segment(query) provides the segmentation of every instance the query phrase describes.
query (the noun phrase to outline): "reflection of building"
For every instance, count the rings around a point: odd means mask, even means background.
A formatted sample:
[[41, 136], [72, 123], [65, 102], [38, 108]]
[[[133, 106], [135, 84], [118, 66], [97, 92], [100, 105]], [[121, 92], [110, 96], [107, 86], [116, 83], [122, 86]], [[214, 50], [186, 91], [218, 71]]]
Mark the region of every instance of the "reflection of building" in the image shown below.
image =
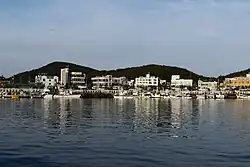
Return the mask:
[[229, 87], [243, 87], [241, 86], [245, 87], [249, 87], [250, 85], [250, 73], [248, 74], [244, 77], [227, 78], [226, 78], [224, 82], [224, 86]]
[[127, 81], [126, 77], [114, 77], [111, 75], [107, 75], [105, 76], [99, 76], [91, 78], [93, 85], [94, 88], [110, 87], [114, 86], [118, 86], [127, 85]]
[[159, 85], [159, 78], [154, 76], [150, 76], [150, 74], [146, 74], [146, 75], [145, 77], [141, 76], [135, 79], [135, 84], [134, 86], [136, 87], [141, 86], [145, 87], [154, 86], [158, 87]]
[[72, 84], [75, 85], [80, 88], [86, 88], [86, 74], [85, 74], [81, 72], [71, 72], [71, 76], [70, 79]]
[[68, 114], [71, 109], [70, 107], [72, 103], [72, 101], [71, 101], [72, 99], [67, 99], [67, 100], [63, 98], [59, 99], [60, 106], [59, 113], [59, 120], [61, 133], [64, 133], [65, 131], [66, 124], [69, 123], [69, 124], [71, 123], [69, 117], [69, 115]]
[[43, 111], [44, 109], [44, 120], [46, 121], [47, 118], [48, 120], [49, 116], [49, 112], [52, 99], [51, 101], [51, 99], [47, 99], [45, 98], [43, 102], [44, 102], [43, 107], [44, 107]]
[[49, 76], [43, 75], [39, 75], [35, 77], [35, 83], [38, 84], [42, 84], [46, 87], [45, 88], [52, 86], [54, 86], [59, 82], [59, 78], [56, 76]]
[[218, 86], [218, 82], [214, 81], [215, 82], [204, 82], [200, 80], [198, 82], [198, 88], [201, 89], [205, 89], [216, 90]]
[[149, 130], [156, 127], [157, 122], [158, 118], [159, 110], [159, 104], [160, 100], [158, 99], [134, 99], [135, 103], [135, 111], [133, 123], [134, 125], [134, 130], [138, 131], [142, 131]]
[[182, 79], [181, 80], [180, 75], [172, 75], [171, 80], [171, 86], [177, 87], [182, 86], [188, 86], [186, 87], [191, 86], [191, 88], [193, 84], [193, 80], [191, 79]]
[[69, 68], [63, 68], [65, 69], [61, 69], [61, 82], [60, 82], [62, 86], [64, 86], [69, 83]]
[[178, 99], [173, 99], [175, 100], [171, 100], [171, 123], [175, 125], [179, 125], [180, 127], [181, 123], [180, 114], [183, 109], [183, 107], [182, 100]]

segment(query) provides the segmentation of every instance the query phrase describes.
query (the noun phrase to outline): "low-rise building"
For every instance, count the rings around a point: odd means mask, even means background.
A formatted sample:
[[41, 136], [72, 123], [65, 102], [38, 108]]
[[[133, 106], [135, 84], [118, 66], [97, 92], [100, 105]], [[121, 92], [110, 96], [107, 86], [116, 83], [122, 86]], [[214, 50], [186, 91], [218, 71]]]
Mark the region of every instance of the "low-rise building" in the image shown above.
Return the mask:
[[55, 86], [59, 81], [59, 77], [57, 76], [51, 76], [43, 75], [39, 75], [35, 77], [35, 83], [38, 84], [42, 84], [46, 87], [44, 88], [47, 88], [51, 86]]
[[104, 76], [99, 76], [91, 78], [93, 85], [94, 88], [110, 88], [114, 86], [123, 86], [128, 84], [127, 82], [127, 78], [125, 77], [114, 77], [111, 75], [108, 75]]
[[250, 87], [250, 73], [245, 76], [243, 77], [225, 78], [224, 85], [226, 87]]
[[128, 84], [127, 78], [125, 77], [112, 77], [112, 86], [116, 86], [115, 85], [119, 86], [123, 86]]
[[71, 72], [70, 74], [70, 78], [71, 84], [77, 86], [79, 88], [85, 88], [87, 87], [86, 82], [86, 74], [82, 72]]
[[137, 87], [141, 87], [139, 86], [146, 87], [153, 86], [158, 87], [159, 85], [159, 77], [151, 76], [148, 72], [145, 77], [143, 76], [141, 76], [135, 79], [135, 83], [134, 86]]
[[171, 86], [174, 87], [178, 87], [182, 86], [187, 87], [192, 87], [193, 85], [193, 80], [191, 79], [182, 79], [181, 80], [180, 75], [172, 75], [171, 80]]
[[205, 89], [216, 90], [218, 87], [218, 82], [215, 81], [211, 82], [207, 82], [200, 80], [198, 80], [198, 88], [201, 89]]
[[112, 75], [109, 75], [105, 76], [98, 76], [91, 78], [92, 82], [94, 88], [111, 87], [112, 85]]

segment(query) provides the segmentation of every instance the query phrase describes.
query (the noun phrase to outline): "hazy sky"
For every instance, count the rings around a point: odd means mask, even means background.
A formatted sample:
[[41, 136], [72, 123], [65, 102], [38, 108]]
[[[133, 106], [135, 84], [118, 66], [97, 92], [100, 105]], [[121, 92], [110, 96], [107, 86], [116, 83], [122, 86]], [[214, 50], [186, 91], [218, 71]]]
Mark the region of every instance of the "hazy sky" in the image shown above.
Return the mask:
[[8, 76], [18, 72], [39, 67], [53, 61], [67, 61], [100, 69], [108, 69], [154, 63], [182, 67], [187, 68], [197, 73], [205, 75], [214, 76], [248, 68], [250, 67], [250, 0], [0, 0], [0, 73]]

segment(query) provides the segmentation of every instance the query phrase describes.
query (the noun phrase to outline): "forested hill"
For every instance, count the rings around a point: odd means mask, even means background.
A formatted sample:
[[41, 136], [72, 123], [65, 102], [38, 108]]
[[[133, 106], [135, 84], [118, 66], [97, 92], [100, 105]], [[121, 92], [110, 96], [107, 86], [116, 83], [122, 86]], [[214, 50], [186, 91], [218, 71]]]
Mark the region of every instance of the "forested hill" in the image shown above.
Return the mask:
[[195, 80], [196, 82], [198, 79], [207, 80], [213, 80], [216, 78], [211, 78], [200, 75], [183, 68], [168, 66], [158, 65], [154, 64], [128, 68], [112, 70], [99, 70], [92, 68], [75, 64], [66, 62], [53, 62], [51, 63], [46, 65], [42, 67], [28, 71], [17, 74], [13, 76], [16, 83], [28, 83], [29, 81], [33, 82], [35, 78], [35, 76], [42, 73], [46, 73], [47, 75], [56, 76], [60, 77], [60, 69], [62, 68], [69, 67], [70, 71], [72, 71], [83, 72], [87, 74], [88, 79], [94, 76], [108, 75], [119, 76], [125, 76], [129, 79], [133, 79], [139, 76], [143, 76], [149, 73], [152, 75], [160, 77], [161, 79], [165, 79], [170, 82], [171, 76], [172, 75], [178, 74], [182, 78], [186, 79], [187, 78], [191, 78]]

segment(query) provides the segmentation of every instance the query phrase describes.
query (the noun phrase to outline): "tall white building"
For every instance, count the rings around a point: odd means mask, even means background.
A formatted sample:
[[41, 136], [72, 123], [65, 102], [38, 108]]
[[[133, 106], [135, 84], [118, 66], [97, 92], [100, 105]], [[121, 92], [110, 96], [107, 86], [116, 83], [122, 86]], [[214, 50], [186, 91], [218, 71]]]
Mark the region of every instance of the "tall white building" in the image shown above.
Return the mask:
[[68, 82], [69, 84], [69, 68], [64, 68], [62, 69], [61, 70], [61, 81], [60, 82], [62, 86], [65, 86]]
[[171, 80], [171, 86], [176, 87], [183, 86], [187, 87], [191, 86], [192, 88], [193, 84], [193, 80], [191, 79], [182, 79], [181, 80], [180, 75], [172, 75]]
[[108, 75], [104, 76], [99, 76], [91, 78], [93, 85], [93, 87], [97, 88], [106, 87], [119, 86], [126, 85], [127, 83], [127, 78], [125, 77], [114, 77], [111, 75]]
[[70, 75], [71, 73], [70, 79], [71, 83], [79, 87], [80, 88], [85, 88], [87, 87], [86, 82], [86, 74], [81, 72], [71, 72]]
[[135, 78], [135, 82], [134, 86], [136, 87], [141, 86], [145, 87], [152, 86], [157, 86], [155, 87], [159, 86], [159, 78], [154, 76], [149, 75], [151, 74], [146, 74], [145, 78], [144, 76], [141, 76], [137, 78]]
[[40, 83], [45, 85], [45, 88], [47, 88], [51, 86], [55, 86], [59, 81], [59, 77], [55, 76], [54, 76], [39, 75], [35, 77], [35, 83], [39, 84]]

